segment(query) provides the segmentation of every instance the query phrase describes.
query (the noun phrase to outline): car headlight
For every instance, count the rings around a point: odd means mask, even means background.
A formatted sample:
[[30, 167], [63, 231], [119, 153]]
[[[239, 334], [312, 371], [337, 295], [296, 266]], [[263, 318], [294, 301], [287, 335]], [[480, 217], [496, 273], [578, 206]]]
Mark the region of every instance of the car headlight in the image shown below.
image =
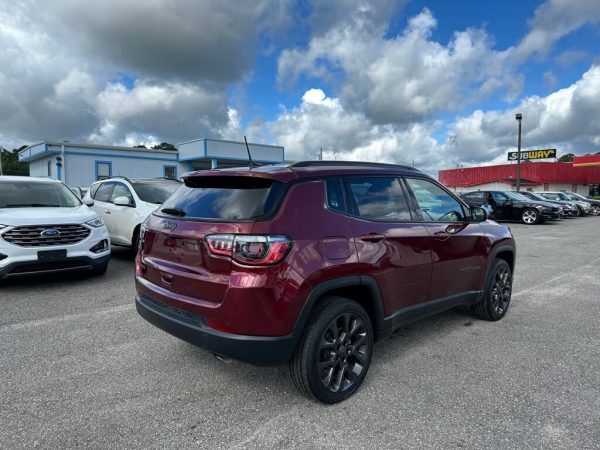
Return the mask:
[[8, 226], [0, 224], [0, 230], [6, 227]]
[[544, 209], [544, 206], [541, 205], [537, 205], [534, 207], [541, 211], [545, 210]]
[[95, 228], [96, 228], [100, 227], [104, 225], [104, 223], [102, 219], [98, 217], [92, 220], [86, 222], [86, 224], [87, 224]]

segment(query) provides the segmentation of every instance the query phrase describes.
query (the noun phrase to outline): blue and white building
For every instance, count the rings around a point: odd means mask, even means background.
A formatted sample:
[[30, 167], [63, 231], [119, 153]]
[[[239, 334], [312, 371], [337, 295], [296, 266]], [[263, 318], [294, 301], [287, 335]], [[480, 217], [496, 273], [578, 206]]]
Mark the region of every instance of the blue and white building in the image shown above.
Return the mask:
[[[19, 162], [29, 162], [30, 176], [46, 176], [60, 180], [70, 187], [87, 186], [99, 179], [120, 175], [130, 178], [179, 178], [184, 172], [214, 168], [241, 166], [248, 165], [248, 153], [244, 142], [240, 142], [209, 139], [198, 139], [178, 144], [176, 151], [72, 143], [65, 141], [44, 141], [25, 148], [19, 154]], [[253, 161], [262, 164], [284, 163], [284, 147], [278, 146], [248, 143]]]

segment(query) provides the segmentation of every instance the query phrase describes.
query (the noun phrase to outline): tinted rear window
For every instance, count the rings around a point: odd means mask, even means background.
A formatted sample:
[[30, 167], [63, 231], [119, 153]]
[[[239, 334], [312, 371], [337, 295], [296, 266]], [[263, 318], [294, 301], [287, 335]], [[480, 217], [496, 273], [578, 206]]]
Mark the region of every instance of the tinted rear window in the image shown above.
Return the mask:
[[283, 189], [282, 184], [271, 180], [247, 177], [196, 177], [186, 180], [185, 186], [183, 186], [160, 207], [160, 214], [170, 215], [164, 212], [169, 209], [179, 210], [184, 214], [178, 214], [184, 218], [190, 219], [221, 220], [225, 221], [254, 219], [271, 214]]

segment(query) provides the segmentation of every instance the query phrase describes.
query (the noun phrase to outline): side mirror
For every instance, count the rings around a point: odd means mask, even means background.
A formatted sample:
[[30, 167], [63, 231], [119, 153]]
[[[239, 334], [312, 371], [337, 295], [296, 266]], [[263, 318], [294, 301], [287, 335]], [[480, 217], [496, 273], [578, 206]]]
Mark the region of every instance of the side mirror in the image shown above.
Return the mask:
[[130, 202], [129, 198], [125, 197], [126, 196], [122, 196], [114, 199], [113, 202], [115, 205], [122, 206], [131, 206], [131, 202]]
[[471, 210], [471, 217], [474, 222], [482, 222], [488, 219], [488, 214], [486, 210], [480, 207], [472, 207]]
[[86, 197], [84, 197], [82, 201], [86, 206], [91, 207], [94, 205], [94, 200], [90, 198]]

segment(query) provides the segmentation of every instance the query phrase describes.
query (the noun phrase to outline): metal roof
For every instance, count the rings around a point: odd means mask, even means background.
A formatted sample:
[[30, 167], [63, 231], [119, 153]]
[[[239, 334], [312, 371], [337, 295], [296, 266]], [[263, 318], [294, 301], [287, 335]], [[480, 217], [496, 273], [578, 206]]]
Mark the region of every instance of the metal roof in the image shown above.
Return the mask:
[[[573, 167], [572, 163], [552, 162], [525, 163], [521, 162], [520, 178], [536, 184], [551, 183], [596, 184], [600, 183], [600, 170], [588, 167]], [[442, 184], [452, 187], [466, 187], [495, 182], [505, 182], [516, 178], [517, 164], [502, 164], [500, 165], [452, 169], [439, 171], [438, 178]]]

